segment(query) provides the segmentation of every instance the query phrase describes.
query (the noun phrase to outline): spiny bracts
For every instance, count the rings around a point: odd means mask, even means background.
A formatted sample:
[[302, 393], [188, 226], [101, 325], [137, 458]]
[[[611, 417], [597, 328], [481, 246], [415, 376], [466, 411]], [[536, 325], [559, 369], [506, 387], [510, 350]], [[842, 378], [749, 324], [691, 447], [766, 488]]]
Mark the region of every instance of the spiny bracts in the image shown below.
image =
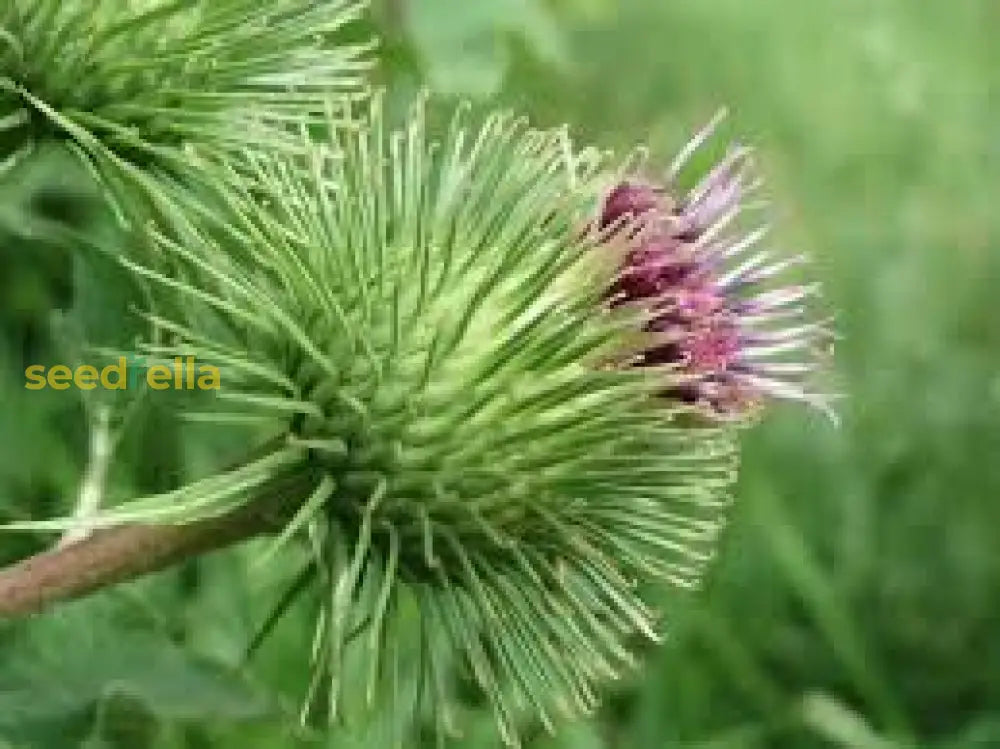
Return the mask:
[[[748, 325], [733, 284], [754, 281], [750, 266], [723, 271], [716, 260], [734, 258], [753, 241], [722, 239], [728, 215], [739, 208], [739, 156], [732, 156], [688, 195], [673, 201], [658, 187], [629, 180], [610, 183], [601, 155], [574, 149], [565, 131], [535, 131], [509, 116], [494, 116], [474, 130], [460, 112], [440, 143], [427, 136], [422, 105], [398, 131], [388, 127], [378, 96], [355, 127], [331, 127], [329, 141], [304, 139], [299, 149], [244, 150], [237, 160], [203, 164], [211, 179], [199, 193], [164, 188], [146, 259], [118, 258], [150, 288], [155, 303], [147, 318], [158, 333], [141, 350], [150, 362], [190, 356], [222, 366], [222, 391], [190, 419], [246, 428], [246, 443], [266, 446], [254, 460], [173, 491], [104, 510], [91, 524], [181, 523], [229, 511], [280, 485], [297, 487], [297, 507], [270, 552], [304, 549], [317, 612], [306, 713], [342, 717], [357, 700], [431, 717], [443, 737], [451, 732], [457, 672], [487, 697], [505, 742], [515, 747], [525, 713], [552, 729], [555, 715], [587, 712], [596, 705], [599, 685], [633, 665], [636, 639], [658, 639], [661, 623], [644, 596], [647, 581], [694, 587], [712, 557], [736, 472], [736, 436], [747, 394], [785, 393], [742, 375]], [[723, 323], [737, 328], [732, 342], [705, 331]], [[41, 521], [31, 528], [65, 528], [67, 521]], [[763, 295], [754, 315], [772, 314]], [[346, 687], [361, 671], [365, 690]]]
[[362, 91], [370, 44], [330, 43], [328, 38], [359, 18], [367, 3], [354, 0], [273, 0], [264, 4], [254, 0], [6, 0], [0, 10], [0, 175], [9, 170], [41, 141], [61, 140], [86, 154], [91, 164], [95, 155], [116, 157], [130, 163], [171, 162], [186, 143], [216, 149], [242, 145], [255, 138], [265, 145], [281, 138], [280, 123], [321, 116], [326, 96]]

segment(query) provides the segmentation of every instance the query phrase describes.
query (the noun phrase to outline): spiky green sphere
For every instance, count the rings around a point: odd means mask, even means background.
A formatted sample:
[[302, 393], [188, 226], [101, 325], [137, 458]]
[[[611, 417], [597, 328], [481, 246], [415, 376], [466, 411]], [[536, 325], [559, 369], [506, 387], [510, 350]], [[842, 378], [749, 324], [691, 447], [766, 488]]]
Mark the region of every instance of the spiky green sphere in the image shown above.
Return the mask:
[[326, 37], [357, 18], [365, 3], [352, 0], [272, 0], [263, 4], [255, 0], [5, 0], [0, 11], [0, 173], [6, 171], [39, 141], [52, 138], [67, 140], [93, 154], [106, 152], [131, 161], [162, 157], [188, 142], [217, 148], [242, 143], [265, 131], [250, 126], [255, 119], [296, 120], [322, 112], [323, 98], [333, 92], [359, 89], [365, 47], [347, 44], [329, 48]]
[[404, 129], [387, 134], [378, 100], [357, 128], [336, 129], [329, 143], [304, 143], [302, 151], [247, 152], [239, 165], [213, 167], [225, 185], [214, 203], [179, 192], [162, 200], [166, 218], [152, 230], [156, 253], [172, 271], [120, 260], [158, 291], [152, 322], [163, 335], [143, 351], [149, 357], [190, 356], [222, 366], [222, 387], [210, 408], [191, 416], [210, 423], [247, 425], [247, 442], [271, 446], [261, 458], [171, 493], [108, 509], [93, 523], [182, 522], [230, 510], [291, 476], [299, 487], [298, 508], [274, 550], [299, 537], [309, 541], [323, 604], [316, 630], [311, 700], [322, 699], [331, 717], [340, 713], [345, 699], [344, 662], [349, 650], [366, 660], [371, 701], [398, 680], [400, 640], [416, 637], [422, 654], [414, 679], [445, 729], [455, 666], [462, 668], [488, 698], [506, 742], [516, 745], [518, 716], [526, 708], [550, 725], [552, 714], [586, 712], [595, 705], [595, 686], [631, 665], [634, 636], [658, 637], [657, 615], [641, 598], [643, 580], [693, 586], [711, 555], [735, 470], [732, 428], [701, 419], [690, 404], [661, 396], [675, 371], [628, 364], [647, 344], [637, 309], [610, 308], [606, 298], [626, 250], [616, 237], [594, 231], [591, 223], [608, 183], [597, 153], [574, 151], [564, 131], [538, 132], [509, 117], [495, 116], [473, 131], [457, 116], [443, 143], [429, 141], [419, 107]]

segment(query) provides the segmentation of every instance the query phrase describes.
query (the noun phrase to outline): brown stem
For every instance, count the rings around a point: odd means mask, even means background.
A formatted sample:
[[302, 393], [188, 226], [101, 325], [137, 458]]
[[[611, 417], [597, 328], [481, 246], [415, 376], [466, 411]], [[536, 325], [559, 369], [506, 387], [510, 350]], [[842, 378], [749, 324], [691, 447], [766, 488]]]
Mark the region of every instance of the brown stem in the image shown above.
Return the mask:
[[41, 553], [0, 570], [0, 619], [21, 617], [38, 612], [57, 602], [75, 599], [105, 588], [171, 567], [179, 562], [209, 552], [221, 549], [280, 528], [302, 496], [300, 490], [304, 478], [299, 475], [269, 488], [267, 494], [225, 514], [183, 525], [132, 525], [96, 531], [85, 539]]

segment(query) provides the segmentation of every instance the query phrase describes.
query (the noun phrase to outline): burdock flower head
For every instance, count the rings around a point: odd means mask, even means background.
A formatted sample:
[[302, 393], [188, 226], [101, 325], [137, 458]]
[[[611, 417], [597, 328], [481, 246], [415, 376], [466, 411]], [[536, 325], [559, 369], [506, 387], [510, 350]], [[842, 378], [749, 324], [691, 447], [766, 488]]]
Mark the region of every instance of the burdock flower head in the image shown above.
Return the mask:
[[145, 167], [174, 160], [185, 146], [201, 146], [213, 150], [244, 147], [250, 141], [273, 146], [281, 131], [274, 127], [253, 127], [260, 120], [298, 124], [321, 115], [328, 96], [362, 91], [369, 44], [330, 44], [330, 39], [359, 18], [366, 6], [365, 0], [274, 0], [262, 3], [257, 0], [5, 0], [0, 6], [0, 178], [43, 142], [64, 142], [87, 157], [102, 156]]
[[816, 369], [816, 354], [832, 339], [827, 324], [811, 319], [807, 300], [819, 290], [817, 285], [788, 281], [789, 271], [804, 260], [803, 256], [781, 257], [759, 247], [767, 232], [766, 226], [744, 231], [740, 217], [749, 209], [747, 197], [760, 186], [752, 174], [749, 148], [736, 146], [690, 190], [679, 190], [676, 184], [685, 164], [717, 127], [724, 113], [720, 113], [678, 154], [662, 183], [640, 177], [629, 177], [615, 183], [603, 198], [598, 225], [603, 231], [619, 230], [628, 248], [619, 274], [608, 293], [612, 306], [637, 305], [647, 311], [644, 327], [652, 342], [633, 360], [637, 366], [666, 368], [672, 374], [665, 395], [696, 405], [713, 417], [742, 417], [768, 397], [809, 402], [832, 416], [828, 397], [810, 390], [810, 381]]
[[[823, 326], [800, 320], [808, 287], [765, 289], [786, 265], [750, 251], [763, 234], [728, 235], [746, 190], [746, 153], [737, 149], [688, 194], [674, 195], [664, 186], [628, 179], [605, 194], [605, 163], [593, 149], [574, 150], [565, 131], [537, 131], [504, 114], [473, 129], [460, 112], [441, 141], [428, 136], [422, 104], [394, 131], [377, 96], [354, 129], [328, 127], [325, 141], [304, 138], [301, 150], [247, 149], [239, 162], [204, 161], [205, 193], [168, 189], [150, 237], [160, 264], [117, 257], [150, 287], [154, 336], [140, 347], [148, 360], [192, 357], [222, 366], [223, 389], [213, 401], [195, 400], [183, 414], [199, 424], [246, 429], [247, 459], [169, 493], [131, 500], [87, 519], [94, 526], [204, 523], [281, 499], [272, 553], [294, 551], [304, 564], [292, 587], [316, 607], [305, 715], [335, 720], [386, 703], [433, 721], [442, 736], [449, 734], [460, 685], [475, 687], [491, 707], [506, 744], [516, 747], [527, 714], [551, 729], [557, 715], [589, 712], [597, 703], [598, 687], [636, 664], [631, 650], [639, 638], [659, 639], [659, 614], [644, 597], [650, 581], [693, 588], [712, 558], [736, 473], [738, 431], [728, 419], [692, 418], [692, 411], [740, 415], [765, 394], [824, 403], [796, 379], [809, 365], [783, 357], [810, 347]], [[60, 519], [10, 527], [64, 530], [74, 522]], [[589, 231], [597, 201], [603, 205], [602, 231]], [[626, 243], [622, 267], [614, 248]]]

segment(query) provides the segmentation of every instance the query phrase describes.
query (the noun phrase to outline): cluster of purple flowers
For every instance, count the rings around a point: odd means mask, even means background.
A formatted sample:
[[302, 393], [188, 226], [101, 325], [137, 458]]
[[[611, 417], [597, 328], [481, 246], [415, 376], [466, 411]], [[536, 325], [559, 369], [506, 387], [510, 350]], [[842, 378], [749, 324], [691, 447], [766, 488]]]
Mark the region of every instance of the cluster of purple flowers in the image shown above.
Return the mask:
[[802, 261], [802, 256], [781, 258], [759, 247], [767, 228], [743, 231], [737, 218], [747, 209], [747, 196], [760, 186], [751, 175], [750, 150], [737, 145], [686, 194], [673, 189], [677, 175], [692, 153], [704, 142], [717, 125], [718, 117], [688, 144], [671, 167], [663, 184], [637, 177], [618, 181], [605, 196], [598, 224], [603, 231], [622, 226], [628, 246], [625, 261], [609, 293], [611, 305], [638, 304], [648, 311], [646, 330], [655, 342], [640, 354], [638, 366], [666, 366], [677, 374], [667, 395], [702, 406], [716, 416], [740, 416], [768, 397], [804, 401], [830, 413], [829, 397], [811, 390], [810, 381], [817, 368], [817, 355], [833, 339], [826, 321], [813, 320], [807, 299], [818, 291], [817, 285], [788, 283], [784, 272]]

